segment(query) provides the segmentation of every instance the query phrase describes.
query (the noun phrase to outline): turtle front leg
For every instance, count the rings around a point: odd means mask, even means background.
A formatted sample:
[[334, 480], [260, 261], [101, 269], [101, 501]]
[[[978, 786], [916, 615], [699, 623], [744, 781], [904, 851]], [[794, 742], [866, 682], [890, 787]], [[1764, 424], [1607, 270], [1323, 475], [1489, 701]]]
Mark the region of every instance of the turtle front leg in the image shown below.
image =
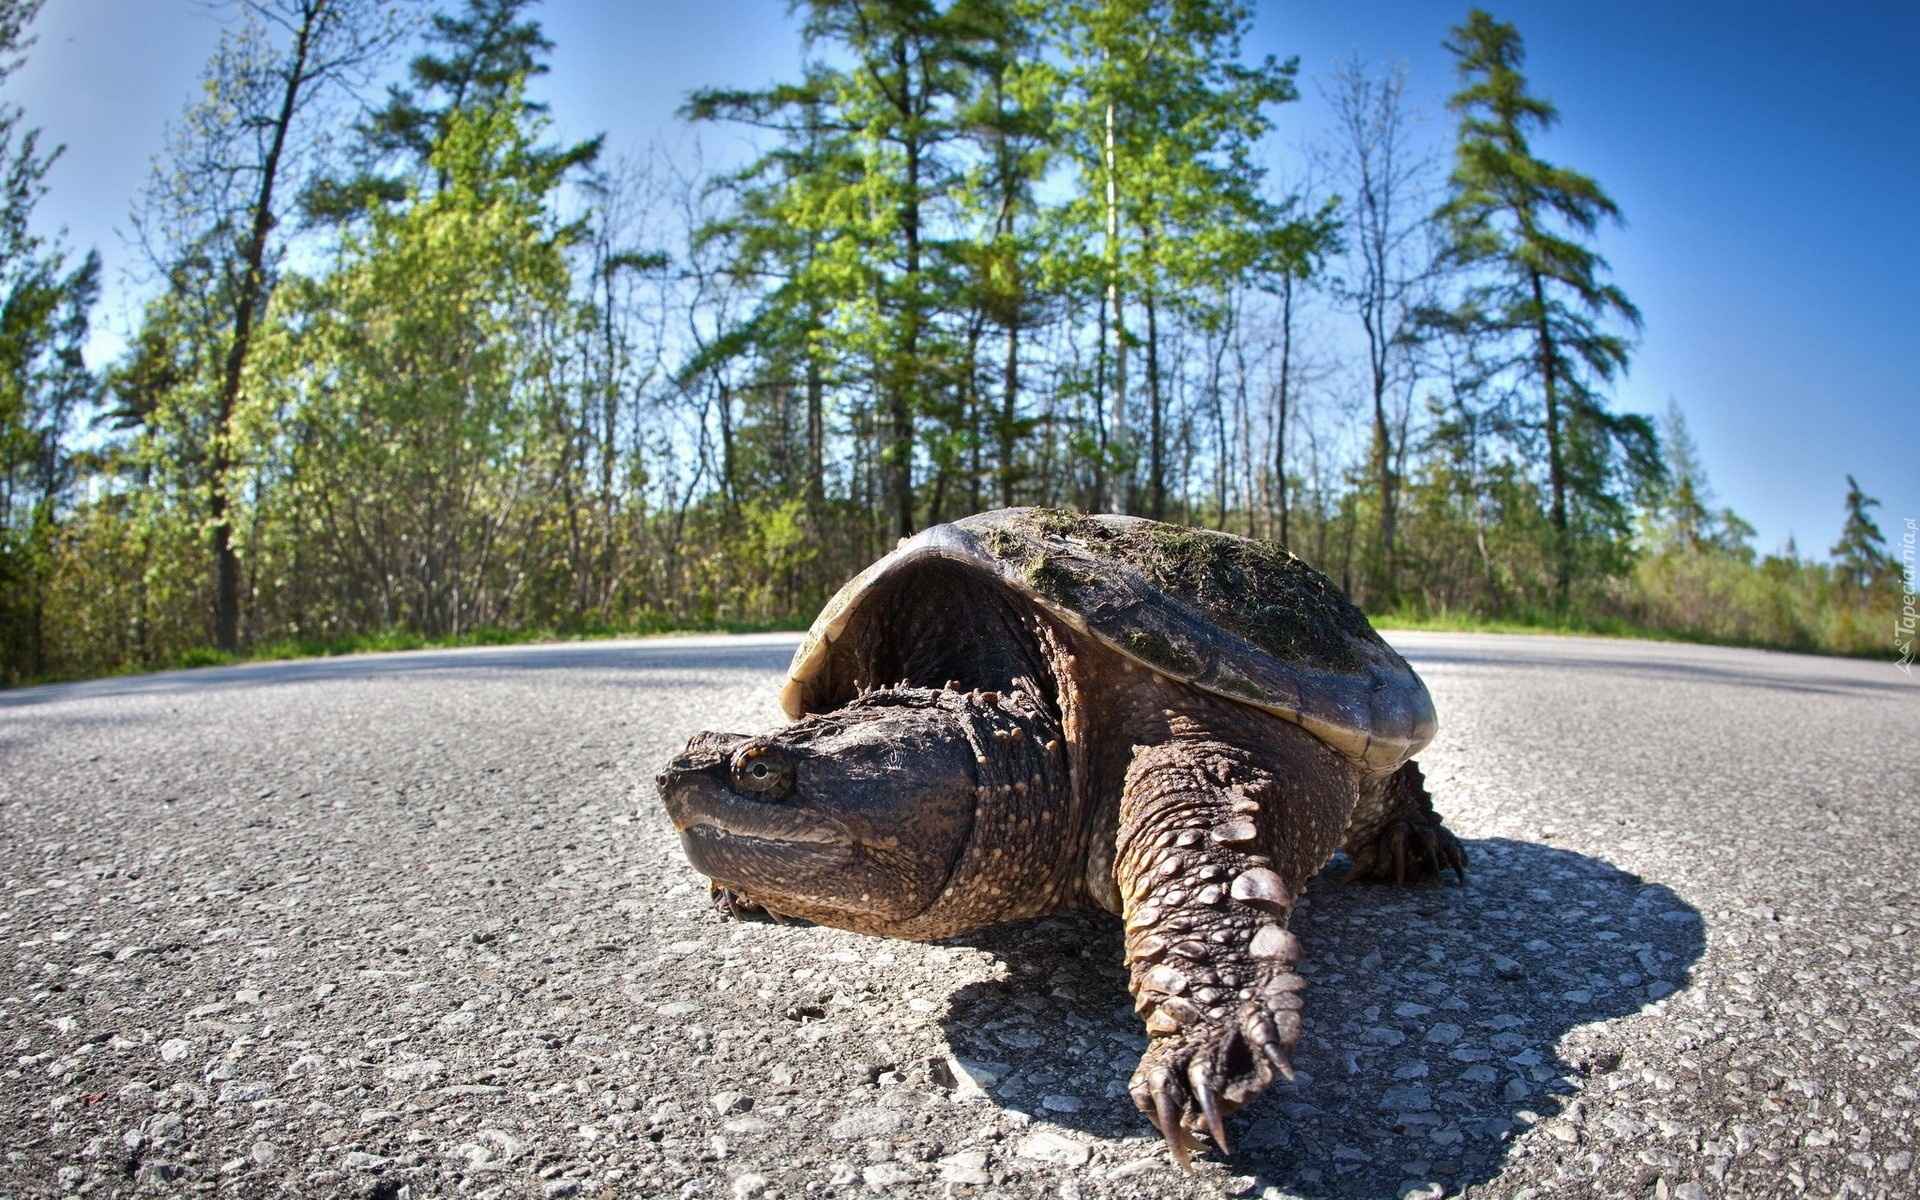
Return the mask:
[[1377, 881], [1401, 884], [1414, 883], [1452, 871], [1464, 886], [1467, 857], [1461, 841], [1443, 825], [1424, 786], [1423, 772], [1410, 760], [1392, 775], [1364, 784], [1345, 838], [1345, 847], [1354, 865], [1344, 878], [1349, 881]]
[[1216, 741], [1180, 742], [1138, 750], [1127, 773], [1116, 840], [1115, 877], [1123, 900], [1130, 985], [1152, 1041], [1130, 1081], [1135, 1103], [1166, 1139], [1174, 1160], [1184, 1166], [1198, 1145], [1192, 1134], [1205, 1130], [1222, 1152], [1230, 1152], [1224, 1119], [1268, 1087], [1278, 1073], [1291, 1077], [1290, 1053], [1300, 1034], [1304, 979], [1294, 971], [1302, 948], [1287, 926], [1294, 902], [1312, 868], [1332, 852], [1353, 794], [1334, 764], [1335, 779], [1277, 770], [1269, 757]]

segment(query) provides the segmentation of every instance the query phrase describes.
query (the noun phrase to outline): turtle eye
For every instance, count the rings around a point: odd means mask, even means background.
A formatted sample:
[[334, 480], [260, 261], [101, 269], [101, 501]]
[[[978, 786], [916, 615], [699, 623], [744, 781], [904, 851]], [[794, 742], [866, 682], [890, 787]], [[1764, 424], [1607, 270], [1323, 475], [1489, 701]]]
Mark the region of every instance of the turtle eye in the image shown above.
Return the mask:
[[750, 791], [761, 793], [768, 799], [775, 799], [791, 787], [793, 776], [792, 763], [785, 751], [776, 746], [765, 743], [753, 743], [737, 751], [733, 759], [731, 772], [735, 786]]

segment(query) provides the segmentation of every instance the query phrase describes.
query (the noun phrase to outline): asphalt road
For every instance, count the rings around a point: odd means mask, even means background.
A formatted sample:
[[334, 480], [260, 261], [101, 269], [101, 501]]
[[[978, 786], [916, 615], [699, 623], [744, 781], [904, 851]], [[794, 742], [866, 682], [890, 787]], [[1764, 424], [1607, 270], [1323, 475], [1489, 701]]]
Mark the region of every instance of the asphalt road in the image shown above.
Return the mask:
[[1000, 928], [950, 945], [896, 944], [813, 927], [720, 924], [650, 793], [655, 766], [694, 729], [765, 726], [791, 637], [703, 638], [434, 652], [221, 669], [0, 693], [0, 1036], [0, 1193], [427, 1196], [1288, 1195], [1915, 1196], [1919, 1082], [1920, 688], [1887, 664], [1624, 641], [1406, 634], [1395, 637], [1435, 693], [1443, 730], [1423, 759], [1440, 808], [1474, 855], [1468, 886], [1396, 890], [1317, 880], [1295, 921], [1313, 972], [1300, 1073], [1235, 1120], [1236, 1155], [1178, 1174], [1123, 1091], [1143, 1038], [1124, 993], [1114, 922], [1084, 914]]

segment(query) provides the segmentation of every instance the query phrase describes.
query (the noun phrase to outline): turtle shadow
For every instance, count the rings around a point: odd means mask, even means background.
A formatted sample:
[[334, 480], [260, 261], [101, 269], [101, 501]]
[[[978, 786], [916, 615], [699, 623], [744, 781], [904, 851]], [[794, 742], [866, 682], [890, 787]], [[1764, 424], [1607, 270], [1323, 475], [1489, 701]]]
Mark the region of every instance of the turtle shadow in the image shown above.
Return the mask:
[[[1393, 1196], [1407, 1181], [1442, 1183], [1451, 1195], [1499, 1175], [1512, 1139], [1523, 1126], [1561, 1111], [1588, 1079], [1617, 1065], [1620, 1054], [1605, 1030], [1570, 1031], [1635, 1013], [1681, 987], [1705, 947], [1702, 916], [1671, 890], [1570, 850], [1499, 838], [1471, 842], [1469, 886], [1388, 887], [1341, 884], [1344, 861], [1336, 858], [1313, 882], [1292, 923], [1307, 949], [1308, 1021], [1295, 1058], [1297, 1080], [1274, 1086], [1233, 1119], [1230, 1170], [1305, 1196]], [[997, 1104], [1102, 1139], [1157, 1137], [1133, 1107], [1125, 1085], [1146, 1039], [1125, 989], [1120, 925], [1106, 914], [1075, 913], [989, 929], [960, 940], [1002, 959], [1006, 978], [968, 985], [953, 996], [943, 1026], [950, 1047]], [[1134, 1142], [1103, 1169], [1141, 1157], [1154, 1142]]]

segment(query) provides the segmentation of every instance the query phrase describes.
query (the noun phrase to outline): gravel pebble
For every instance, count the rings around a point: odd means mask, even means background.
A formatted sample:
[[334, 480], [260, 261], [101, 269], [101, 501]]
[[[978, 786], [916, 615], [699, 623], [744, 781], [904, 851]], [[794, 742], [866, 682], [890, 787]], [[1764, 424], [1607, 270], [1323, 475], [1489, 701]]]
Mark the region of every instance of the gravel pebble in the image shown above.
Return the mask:
[[733, 1180], [730, 1191], [735, 1200], [753, 1200], [767, 1192], [768, 1180], [764, 1175], [748, 1172], [737, 1177]]
[[1052, 1128], [1039, 1128], [1023, 1137], [1016, 1148], [1016, 1153], [1019, 1157], [1056, 1166], [1078, 1168], [1086, 1163], [1090, 1155], [1090, 1148], [1084, 1143]]
[[969, 1186], [984, 1186], [991, 1182], [991, 1177], [987, 1172], [988, 1153], [977, 1149], [957, 1152], [939, 1160], [937, 1165], [940, 1178], [943, 1182]]

